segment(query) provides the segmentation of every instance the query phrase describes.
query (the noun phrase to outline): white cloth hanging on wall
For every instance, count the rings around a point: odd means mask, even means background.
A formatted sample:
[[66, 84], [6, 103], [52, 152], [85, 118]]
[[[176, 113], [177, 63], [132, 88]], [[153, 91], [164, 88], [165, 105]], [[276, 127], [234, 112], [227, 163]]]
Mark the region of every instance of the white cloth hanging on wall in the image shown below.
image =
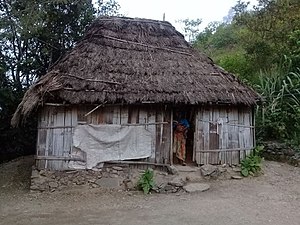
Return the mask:
[[[73, 137], [73, 145], [77, 150], [79, 149], [85, 153], [86, 163], [86, 168], [90, 169], [94, 167], [99, 163], [107, 161], [116, 160], [126, 160], [135, 159], [146, 158], [151, 156], [151, 133], [142, 126], [127, 126], [115, 125], [109, 124], [111, 125], [78, 125], [75, 129]], [[74, 166], [70, 165], [70, 167], [76, 167], [74, 164]]]

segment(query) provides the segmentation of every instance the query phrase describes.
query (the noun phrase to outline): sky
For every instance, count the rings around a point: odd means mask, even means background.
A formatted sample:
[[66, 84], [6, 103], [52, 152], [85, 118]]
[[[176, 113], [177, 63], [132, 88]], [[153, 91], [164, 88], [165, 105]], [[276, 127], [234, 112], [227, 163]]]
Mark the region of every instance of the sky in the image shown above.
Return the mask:
[[[223, 17], [227, 15], [230, 8], [236, 4], [237, 0], [117, 0], [121, 7], [120, 13], [126, 16], [159, 20], [163, 20], [163, 15], [165, 12], [165, 20], [169, 21], [174, 26], [180, 31], [182, 31], [182, 24], [174, 22], [177, 20], [189, 18], [190, 19], [195, 19], [199, 18], [202, 19], [202, 23], [201, 28], [204, 28], [209, 22], [216, 21], [222, 21]], [[251, 4], [255, 4], [257, 0], [249, 0]]]

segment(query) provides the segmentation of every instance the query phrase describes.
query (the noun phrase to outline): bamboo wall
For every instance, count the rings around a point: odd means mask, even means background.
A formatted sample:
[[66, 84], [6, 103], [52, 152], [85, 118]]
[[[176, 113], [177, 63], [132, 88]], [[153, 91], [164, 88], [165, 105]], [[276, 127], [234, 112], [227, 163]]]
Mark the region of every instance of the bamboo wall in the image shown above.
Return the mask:
[[144, 126], [152, 135], [152, 142], [151, 146], [152, 152], [151, 157], [145, 160], [148, 162], [170, 164], [171, 132], [171, 117], [170, 110], [163, 106], [115, 106], [110, 106], [100, 107], [96, 109], [95, 106], [65, 106], [47, 105], [41, 110], [38, 123], [37, 156], [37, 165], [39, 169], [63, 170], [68, 169], [68, 163], [72, 160], [77, 160], [70, 157], [72, 152], [72, 135], [76, 126], [83, 124], [118, 124], [126, 126]]
[[254, 145], [254, 121], [252, 108], [240, 107], [212, 107], [208, 108], [202, 108], [197, 112], [195, 124], [194, 143], [194, 153], [193, 157], [197, 164], [239, 164], [241, 159], [244, 159], [246, 155], [250, 154], [250, 152]]
[[[72, 151], [74, 151], [72, 140], [75, 127], [82, 124], [118, 124], [126, 126], [144, 126], [152, 135], [151, 149], [152, 153], [149, 158], [139, 160], [155, 163], [170, 164], [172, 161], [172, 154], [170, 154], [172, 146], [172, 117], [171, 108], [164, 106], [108, 106], [96, 108], [93, 106], [65, 106], [47, 105], [41, 110], [38, 123], [37, 156], [37, 167], [40, 169], [63, 170], [68, 169], [68, 165], [70, 161], [76, 161], [76, 158], [70, 158]], [[252, 108], [245, 108], [218, 106], [220, 107], [203, 107], [195, 108], [195, 121], [190, 121], [195, 130], [193, 144], [193, 159], [198, 165], [207, 164], [237, 164], [249, 153], [254, 145], [254, 122]]]

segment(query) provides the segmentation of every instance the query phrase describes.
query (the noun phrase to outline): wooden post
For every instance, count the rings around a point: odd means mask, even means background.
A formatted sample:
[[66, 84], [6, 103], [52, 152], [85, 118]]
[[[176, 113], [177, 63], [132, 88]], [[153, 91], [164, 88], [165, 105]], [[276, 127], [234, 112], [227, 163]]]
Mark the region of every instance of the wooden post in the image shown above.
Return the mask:
[[171, 139], [170, 148], [170, 165], [173, 165], [173, 108], [171, 108], [171, 115], [170, 119], [171, 117], [170, 121], [171, 119], [170, 124], [170, 129], [171, 127], [170, 132], [171, 130], [170, 134], [171, 136], [170, 141]]
[[256, 108], [252, 107], [252, 128], [253, 132], [252, 133], [253, 137], [251, 138], [253, 138], [253, 142], [252, 145], [253, 143], [253, 148], [257, 147], [256, 146], [256, 136], [255, 121], [255, 109]]

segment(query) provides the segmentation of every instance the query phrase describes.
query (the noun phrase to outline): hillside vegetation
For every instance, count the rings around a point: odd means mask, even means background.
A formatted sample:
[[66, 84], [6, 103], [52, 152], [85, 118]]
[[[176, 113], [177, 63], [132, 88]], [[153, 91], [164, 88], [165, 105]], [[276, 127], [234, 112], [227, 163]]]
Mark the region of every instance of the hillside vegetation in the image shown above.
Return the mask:
[[299, 147], [300, 139], [299, 140], [300, 131], [300, 24], [300, 0], [259, 0], [257, 5], [250, 9], [249, 4], [239, 0], [226, 18], [226, 22], [215, 22], [211, 23], [199, 34], [194, 42], [194, 47], [199, 49], [207, 54], [218, 64], [225, 69], [237, 75], [242, 80], [250, 85], [260, 93], [265, 101], [258, 108], [256, 116], [257, 120], [257, 136], [258, 140], [274, 140], [287, 142]]

